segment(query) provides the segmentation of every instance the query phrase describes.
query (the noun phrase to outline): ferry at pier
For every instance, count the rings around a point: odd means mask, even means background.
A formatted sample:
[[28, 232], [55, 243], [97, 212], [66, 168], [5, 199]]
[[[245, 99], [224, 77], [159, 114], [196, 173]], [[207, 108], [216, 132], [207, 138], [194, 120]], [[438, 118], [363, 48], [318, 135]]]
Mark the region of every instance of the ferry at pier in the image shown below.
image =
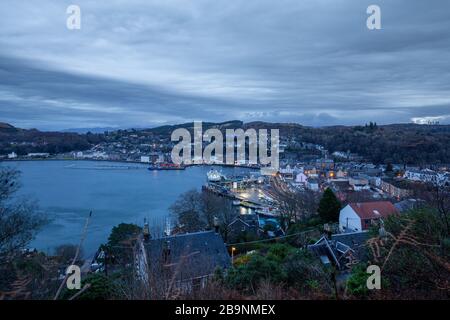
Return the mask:
[[218, 182], [222, 180], [223, 176], [220, 172], [214, 169], [211, 169], [207, 174], [207, 178], [209, 182]]

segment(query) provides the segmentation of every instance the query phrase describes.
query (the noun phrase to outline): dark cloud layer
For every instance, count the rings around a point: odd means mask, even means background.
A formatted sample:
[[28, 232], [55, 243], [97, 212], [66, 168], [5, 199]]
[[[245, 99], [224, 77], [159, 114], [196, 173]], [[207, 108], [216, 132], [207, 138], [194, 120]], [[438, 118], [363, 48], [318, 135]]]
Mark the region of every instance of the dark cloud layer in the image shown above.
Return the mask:
[[[426, 1], [388, 0], [282, 0], [222, 0], [110, 1], [95, 4], [91, 1], [39, 1], [39, 5], [25, 1], [4, 1], [0, 17], [0, 119], [19, 126], [58, 129], [75, 127], [144, 126], [195, 120], [218, 121], [233, 119], [298, 122], [309, 125], [358, 124], [373, 121], [384, 123], [438, 120], [442, 123], [450, 123], [450, 4], [447, 0]], [[66, 7], [72, 3], [80, 5], [82, 13], [82, 30], [71, 31], [66, 28]], [[382, 30], [370, 31], [366, 28], [366, 8], [371, 4], [380, 5], [382, 12]]]

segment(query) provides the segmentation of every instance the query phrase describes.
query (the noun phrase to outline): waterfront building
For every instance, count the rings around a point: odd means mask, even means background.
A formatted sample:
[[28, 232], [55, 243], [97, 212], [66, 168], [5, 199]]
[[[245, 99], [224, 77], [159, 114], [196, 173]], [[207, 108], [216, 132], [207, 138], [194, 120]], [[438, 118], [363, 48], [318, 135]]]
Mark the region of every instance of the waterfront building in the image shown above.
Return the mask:
[[17, 154], [14, 152], [12, 152], [7, 155], [8, 157], [8, 159], [12, 159], [17, 158]]
[[140, 158], [140, 162], [145, 163], [150, 163], [150, 157], [148, 156], [141, 156]]

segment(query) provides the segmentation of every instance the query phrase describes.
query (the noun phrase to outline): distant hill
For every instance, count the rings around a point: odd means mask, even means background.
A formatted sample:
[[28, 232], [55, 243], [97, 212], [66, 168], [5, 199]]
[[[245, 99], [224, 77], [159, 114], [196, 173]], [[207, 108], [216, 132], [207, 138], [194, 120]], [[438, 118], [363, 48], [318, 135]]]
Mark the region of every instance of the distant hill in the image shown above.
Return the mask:
[[[340, 151], [356, 153], [376, 163], [423, 164], [450, 164], [450, 125], [391, 124], [385, 125], [368, 124], [364, 126], [332, 126], [316, 128], [305, 126], [295, 123], [280, 123], [256, 122], [244, 123], [240, 121], [230, 121], [219, 123], [203, 123], [203, 131], [213, 127], [223, 130], [229, 128], [280, 129], [280, 137], [293, 137], [298, 141], [322, 145], [331, 152]], [[183, 124], [153, 128], [148, 130], [155, 133], [170, 135], [173, 130], [183, 127], [189, 129], [193, 129], [193, 122]]]
[[88, 149], [94, 144], [103, 140], [102, 135], [90, 134], [84, 134], [57, 132], [45, 132], [34, 129], [19, 129], [7, 123], [0, 122], [0, 154], [5, 154], [13, 151], [20, 155], [24, 155], [28, 153], [37, 152], [45, 152], [53, 154], [67, 152], [74, 150], [84, 150]]
[[406, 124], [393, 124], [380, 126], [375, 125], [343, 127], [327, 127], [316, 129], [307, 129], [303, 130], [302, 136], [305, 141], [317, 143], [324, 145], [329, 151], [349, 151], [360, 154], [376, 163], [422, 164], [436, 164], [441, 163], [446, 164], [450, 163], [450, 125], [428, 125]]
[[89, 132], [92, 133], [103, 133], [107, 131], [114, 131], [119, 129], [116, 127], [96, 127], [94, 128], [73, 128], [61, 130], [61, 132], [66, 132], [84, 134]]
[[[280, 130], [280, 137], [292, 139], [301, 142], [313, 143], [322, 145], [330, 152], [339, 151], [356, 153], [376, 163], [423, 164], [450, 164], [450, 125], [429, 125], [407, 124], [376, 125], [375, 123], [370, 123], [364, 126], [332, 126], [316, 128], [305, 126], [295, 123], [279, 123], [255, 122], [245, 123], [238, 120], [217, 123], [209, 122], [203, 122], [203, 131], [213, 127], [221, 130], [241, 128], [270, 129], [275, 128]], [[104, 134], [64, 132], [45, 132], [34, 129], [19, 129], [9, 124], [0, 122], [0, 155], [13, 151], [19, 154], [25, 154], [29, 152], [42, 152], [57, 153], [75, 150], [85, 150], [100, 142], [113, 139], [118, 139], [129, 134], [139, 132], [143, 134], [170, 138], [171, 133], [176, 129], [180, 128], [193, 129], [193, 122], [174, 125], [166, 125], [149, 129], [108, 130], [110, 133], [106, 139]]]
[[[206, 122], [202, 122], [202, 129], [203, 131], [207, 130], [211, 128], [216, 128], [222, 130], [229, 129], [244, 128], [244, 122], [237, 120], [231, 120], [233, 121], [219, 122], [221, 123]], [[156, 134], [165, 135], [170, 135], [175, 130], [179, 128], [185, 128], [189, 130], [193, 130], [194, 125], [195, 124], [192, 122], [174, 125], [166, 125], [148, 129], [143, 129]]]
[[7, 123], [1, 122], [0, 123], [0, 132], [13, 132], [18, 131], [18, 129], [11, 125]]

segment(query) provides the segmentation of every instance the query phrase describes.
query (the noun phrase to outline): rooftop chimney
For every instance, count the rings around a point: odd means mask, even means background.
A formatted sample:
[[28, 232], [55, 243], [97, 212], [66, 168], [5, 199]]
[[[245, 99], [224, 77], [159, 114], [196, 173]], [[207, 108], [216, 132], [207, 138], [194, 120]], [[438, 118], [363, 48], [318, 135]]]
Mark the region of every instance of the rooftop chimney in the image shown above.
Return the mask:
[[163, 257], [163, 261], [164, 263], [168, 263], [169, 262], [170, 254], [170, 241], [168, 240], [163, 242], [163, 247], [162, 251]]
[[146, 219], [144, 219], [144, 223], [143, 232], [144, 240], [147, 241], [150, 239], [151, 239], [151, 237], [148, 222], [147, 224]]
[[219, 219], [215, 216], [213, 220], [214, 228], [216, 233], [219, 233], [219, 228], [220, 226]]

